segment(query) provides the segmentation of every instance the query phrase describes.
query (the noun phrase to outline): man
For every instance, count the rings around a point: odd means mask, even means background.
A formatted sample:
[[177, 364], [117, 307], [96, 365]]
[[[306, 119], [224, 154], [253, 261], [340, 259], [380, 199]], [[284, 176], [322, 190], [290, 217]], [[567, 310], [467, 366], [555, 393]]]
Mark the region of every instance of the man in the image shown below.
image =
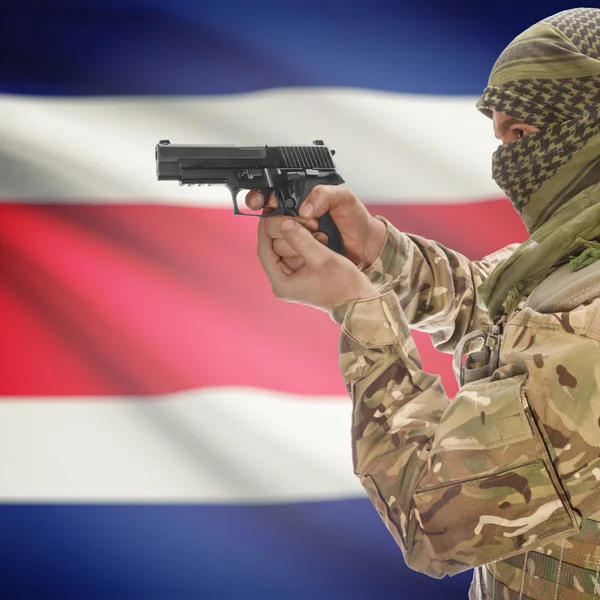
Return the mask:
[[[498, 58], [477, 108], [492, 119], [496, 136], [503, 142], [493, 156], [493, 176], [521, 216], [531, 236], [522, 246], [512, 245], [477, 263], [422, 237], [401, 233], [382, 218], [373, 218], [355, 196], [346, 188], [319, 186], [308, 197], [297, 219], [275, 217], [259, 221], [258, 247], [260, 259], [277, 297], [327, 311], [341, 327], [340, 367], [353, 403], [352, 447], [355, 471], [411, 567], [436, 577], [476, 568], [470, 598], [600, 598], [600, 298], [591, 299], [565, 313], [539, 312], [527, 306], [529, 295], [552, 271], [570, 260], [577, 267], [599, 259], [600, 209], [600, 9], [576, 9], [557, 14], [537, 24], [516, 38]], [[436, 375], [424, 373], [408, 327], [429, 332], [438, 350], [456, 352], [458, 368], [467, 343], [477, 329], [484, 332], [492, 354], [480, 363], [482, 352], [470, 354], [472, 371], [451, 404]], [[345, 258], [328, 250], [313, 218], [329, 210], [344, 239]], [[250, 192], [246, 203], [255, 209], [263, 204], [261, 196]]]

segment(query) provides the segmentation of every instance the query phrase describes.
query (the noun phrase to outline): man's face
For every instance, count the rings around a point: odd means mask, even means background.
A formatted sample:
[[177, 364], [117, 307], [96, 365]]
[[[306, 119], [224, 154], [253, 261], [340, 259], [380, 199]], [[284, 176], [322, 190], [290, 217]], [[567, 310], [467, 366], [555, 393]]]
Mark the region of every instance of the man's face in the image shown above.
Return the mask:
[[495, 137], [500, 140], [504, 145], [540, 131], [535, 126], [528, 125], [517, 119], [496, 111], [493, 111], [492, 117]]

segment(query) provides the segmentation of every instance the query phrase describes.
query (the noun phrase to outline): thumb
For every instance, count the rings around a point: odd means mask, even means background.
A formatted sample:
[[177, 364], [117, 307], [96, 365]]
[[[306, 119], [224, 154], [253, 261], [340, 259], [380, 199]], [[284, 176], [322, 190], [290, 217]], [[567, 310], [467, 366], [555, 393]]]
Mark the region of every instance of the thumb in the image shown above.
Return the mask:
[[301, 206], [299, 210], [299, 216], [306, 218], [318, 218], [327, 212], [346, 211], [350, 209], [357, 203], [357, 199], [351, 191], [344, 186], [340, 185], [325, 185], [321, 184], [314, 187]]
[[330, 210], [330, 199], [329, 188], [334, 186], [331, 186], [316, 185], [299, 208], [299, 216], [306, 218], [318, 218]]
[[319, 241], [314, 238], [311, 232], [291, 219], [284, 219], [281, 224], [281, 230], [283, 237], [290, 247], [298, 253], [307, 263], [317, 260], [321, 257], [328, 251]]

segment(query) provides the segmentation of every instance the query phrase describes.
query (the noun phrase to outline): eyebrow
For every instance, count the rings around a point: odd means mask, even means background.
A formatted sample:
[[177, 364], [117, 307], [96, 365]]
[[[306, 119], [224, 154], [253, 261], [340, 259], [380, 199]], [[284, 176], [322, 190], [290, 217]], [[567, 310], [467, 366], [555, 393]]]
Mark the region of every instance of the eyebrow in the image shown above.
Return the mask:
[[521, 120], [511, 117], [501, 122], [497, 129], [495, 129], [495, 136], [500, 139], [508, 130], [512, 125], [517, 124], [524, 124]]

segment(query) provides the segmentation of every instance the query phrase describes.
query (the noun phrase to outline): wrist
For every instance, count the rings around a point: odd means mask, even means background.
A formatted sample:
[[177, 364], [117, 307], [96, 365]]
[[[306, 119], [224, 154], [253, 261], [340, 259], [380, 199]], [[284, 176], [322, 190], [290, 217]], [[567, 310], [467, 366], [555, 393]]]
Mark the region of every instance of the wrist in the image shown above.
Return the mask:
[[347, 290], [345, 294], [340, 296], [333, 302], [333, 306], [360, 301], [365, 301], [380, 297], [380, 293], [374, 285], [364, 276], [365, 280], [360, 282], [362, 284], [355, 286], [352, 290]]
[[363, 286], [356, 293], [353, 298], [354, 301], [360, 301], [367, 300], [375, 298], [380, 297], [380, 293], [374, 285], [368, 280], [367, 280]]
[[366, 243], [362, 261], [360, 266], [361, 270], [365, 270], [371, 266], [379, 257], [387, 240], [388, 233], [386, 224], [381, 220], [375, 217], [371, 217], [369, 225], [369, 232], [367, 236], [367, 243]]

